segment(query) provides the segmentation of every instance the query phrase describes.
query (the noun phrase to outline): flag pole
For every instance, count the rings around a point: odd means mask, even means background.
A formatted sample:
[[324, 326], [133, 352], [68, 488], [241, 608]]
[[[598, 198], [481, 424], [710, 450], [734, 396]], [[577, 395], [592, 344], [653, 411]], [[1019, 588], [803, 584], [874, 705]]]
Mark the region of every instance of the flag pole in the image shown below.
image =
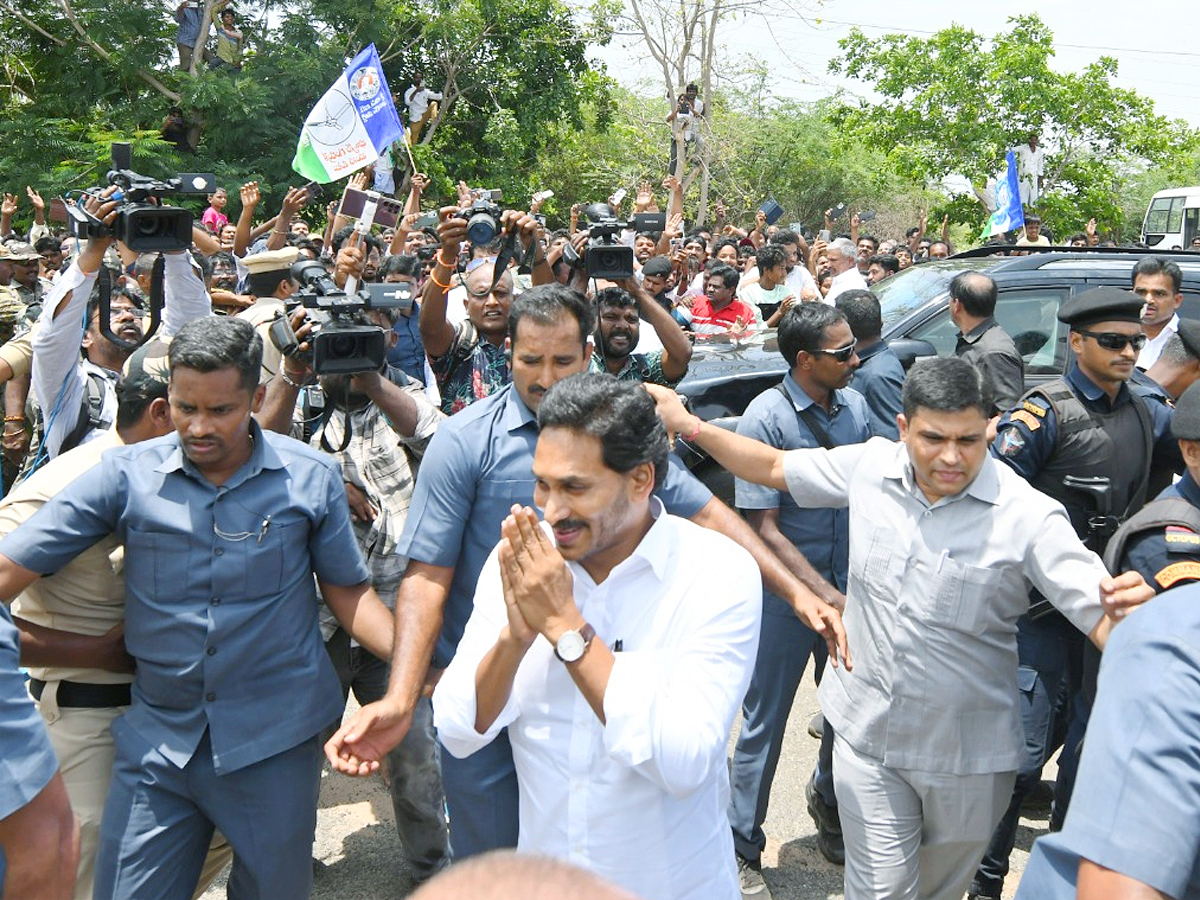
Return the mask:
[[403, 143], [407, 156], [412, 167], [412, 171], [414, 175], [418, 172], [411, 150], [411, 148], [407, 139], [407, 135], [403, 135], [400, 142]]

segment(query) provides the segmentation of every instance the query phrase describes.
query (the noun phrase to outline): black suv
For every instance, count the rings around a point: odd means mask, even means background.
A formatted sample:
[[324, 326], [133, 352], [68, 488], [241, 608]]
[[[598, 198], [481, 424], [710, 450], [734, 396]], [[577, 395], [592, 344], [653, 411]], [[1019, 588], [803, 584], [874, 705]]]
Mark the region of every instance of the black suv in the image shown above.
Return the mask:
[[[985, 272], [996, 281], [998, 289], [996, 317], [1024, 355], [1027, 388], [1062, 374], [1068, 359], [1067, 328], [1055, 318], [1059, 307], [1071, 294], [1104, 285], [1130, 289], [1133, 265], [1146, 256], [1162, 256], [1175, 260], [1183, 272], [1181, 317], [1200, 319], [1200, 254], [1103, 249], [1038, 248], [1024, 256], [997, 256], [987, 247], [942, 260], [914, 265], [873, 288], [881, 303], [885, 338], [907, 368], [917, 357], [954, 354], [957, 330], [948, 314], [948, 286], [955, 275], [967, 271]], [[678, 388], [697, 415], [732, 429], [751, 399], [781, 380], [788, 368], [778, 351], [773, 330], [736, 342], [697, 341], [688, 374]], [[728, 477], [697, 449], [680, 442], [678, 452], [698, 476], [726, 500], [733, 495]]]

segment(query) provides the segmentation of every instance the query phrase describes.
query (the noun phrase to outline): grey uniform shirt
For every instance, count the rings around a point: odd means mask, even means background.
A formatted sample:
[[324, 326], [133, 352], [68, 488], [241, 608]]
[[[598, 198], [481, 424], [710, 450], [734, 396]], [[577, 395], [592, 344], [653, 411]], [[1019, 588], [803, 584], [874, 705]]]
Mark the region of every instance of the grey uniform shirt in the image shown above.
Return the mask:
[[992, 395], [993, 409], [997, 412], [1004, 412], [1017, 406], [1020, 399], [1025, 394], [1024, 379], [1024, 362], [1012, 339], [992, 316], [965, 334], [959, 334], [955, 352], [957, 356], [969, 362], [979, 369]]
[[931, 505], [915, 483], [906, 446], [875, 437], [866, 443], [835, 448], [789, 451], [783, 468], [789, 491], [800, 506], [849, 507], [849, 577], [844, 620], [855, 669], [828, 669], [818, 692], [823, 712], [838, 733], [859, 751], [890, 767], [956, 774], [978, 774], [1017, 770], [1023, 754], [1022, 731], [1018, 707], [1016, 621], [1028, 608], [1028, 589], [1032, 583], [1082, 631], [1090, 633], [1102, 616], [1098, 586], [1106, 572], [1100, 560], [1078, 541], [1062, 506], [1029, 486], [1021, 477], [989, 455], [976, 479], [962, 492]]

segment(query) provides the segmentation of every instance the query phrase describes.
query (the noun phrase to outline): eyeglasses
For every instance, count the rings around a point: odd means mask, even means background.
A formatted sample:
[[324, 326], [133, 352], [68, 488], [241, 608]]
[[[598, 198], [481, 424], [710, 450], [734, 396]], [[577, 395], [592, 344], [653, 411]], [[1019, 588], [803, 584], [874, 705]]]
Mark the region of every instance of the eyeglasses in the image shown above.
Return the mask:
[[851, 359], [855, 352], [857, 342], [855, 341], [843, 347], [831, 350], [821, 349], [816, 349], [811, 353], [828, 356], [837, 361], [843, 363], [847, 362]]
[[1082, 329], [1075, 329], [1082, 335], [1093, 338], [1101, 348], [1111, 351], [1122, 351], [1127, 345], [1132, 347], [1134, 351], [1141, 351], [1147, 341], [1146, 335], [1141, 333], [1130, 335], [1108, 332], [1094, 332]]

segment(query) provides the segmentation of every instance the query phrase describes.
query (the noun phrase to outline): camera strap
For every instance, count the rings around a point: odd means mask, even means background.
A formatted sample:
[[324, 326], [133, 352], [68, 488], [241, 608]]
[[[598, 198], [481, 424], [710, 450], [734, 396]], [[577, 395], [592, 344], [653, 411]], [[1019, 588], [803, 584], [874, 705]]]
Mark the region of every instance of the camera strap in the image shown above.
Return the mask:
[[346, 380], [342, 401], [344, 415], [343, 422], [343, 435], [339, 446], [334, 447], [327, 437], [327, 426], [332, 418], [336, 405], [329, 396], [325, 396], [325, 404], [317, 425], [320, 436], [321, 449], [328, 453], [340, 453], [348, 447], [352, 434], [352, 421], [349, 409], [349, 399], [350, 389], [349, 380]]
[[491, 292], [507, 270], [511, 261], [515, 258], [518, 260], [518, 272], [529, 272], [536, 257], [537, 245], [537, 237], [533, 237], [528, 248], [520, 248], [518, 232], [512, 231], [505, 236], [494, 265], [494, 276], [493, 281], [489, 287], [487, 293]]

